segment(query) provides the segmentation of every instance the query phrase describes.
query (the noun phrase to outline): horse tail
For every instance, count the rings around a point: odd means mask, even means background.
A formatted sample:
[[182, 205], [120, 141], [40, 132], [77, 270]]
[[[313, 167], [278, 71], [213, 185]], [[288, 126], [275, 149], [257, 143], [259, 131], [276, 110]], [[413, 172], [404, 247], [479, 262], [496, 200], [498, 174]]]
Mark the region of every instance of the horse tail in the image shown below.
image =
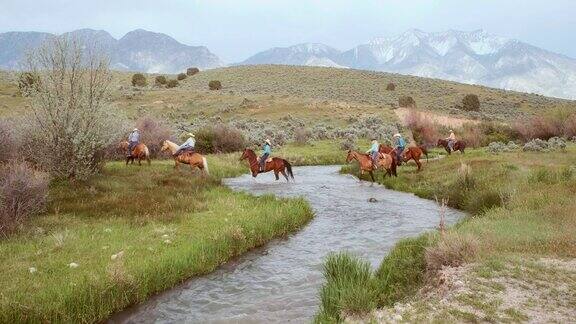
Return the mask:
[[151, 164], [150, 155], [150, 153], [148, 147], [144, 145], [144, 154], [148, 164], [149, 165]]
[[425, 155], [426, 156], [426, 160], [428, 163], [428, 151], [425, 146], [420, 146], [420, 148]]
[[288, 175], [290, 176], [293, 181], [294, 179], [294, 177], [291, 164], [286, 160], [283, 159], [284, 164], [287, 170]]
[[208, 165], [206, 157], [202, 157], [203, 169], [205, 170], [206, 174], [210, 174], [209, 173]]

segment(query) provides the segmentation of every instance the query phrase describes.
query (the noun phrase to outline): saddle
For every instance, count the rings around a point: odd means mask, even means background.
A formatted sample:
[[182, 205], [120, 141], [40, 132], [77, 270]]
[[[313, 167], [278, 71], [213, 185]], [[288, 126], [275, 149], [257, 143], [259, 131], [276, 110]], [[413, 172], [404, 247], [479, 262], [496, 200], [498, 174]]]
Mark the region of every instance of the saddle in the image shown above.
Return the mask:
[[[268, 157], [265, 162], [268, 163], [272, 162], [273, 158], [272, 157]], [[257, 162], [260, 163], [260, 157], [257, 157]]]

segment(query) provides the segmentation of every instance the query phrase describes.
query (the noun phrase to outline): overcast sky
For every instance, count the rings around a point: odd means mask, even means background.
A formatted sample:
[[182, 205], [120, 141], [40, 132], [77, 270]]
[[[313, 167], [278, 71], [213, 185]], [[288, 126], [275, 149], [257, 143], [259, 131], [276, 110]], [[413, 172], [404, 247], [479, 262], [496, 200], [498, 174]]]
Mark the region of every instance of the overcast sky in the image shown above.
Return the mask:
[[278, 46], [287, 46], [305, 42], [319, 42], [344, 50], [368, 41], [375, 37], [396, 35], [410, 28], [416, 28], [430, 32], [450, 29], [467, 30], [484, 29], [491, 33], [521, 40], [540, 47], [576, 58], [576, 0], [364, 0], [313, 0], [307, 1], [291, 0], [287, 1], [261, 0], [100, 0], [96, 1], [72, 0], [0, 0], [0, 32], [11, 31], [41, 31], [59, 33], [81, 28], [103, 29], [120, 39], [126, 32], [139, 28], [165, 33], [186, 44], [193, 45], [205, 45], [227, 63], [240, 61], [259, 51]]

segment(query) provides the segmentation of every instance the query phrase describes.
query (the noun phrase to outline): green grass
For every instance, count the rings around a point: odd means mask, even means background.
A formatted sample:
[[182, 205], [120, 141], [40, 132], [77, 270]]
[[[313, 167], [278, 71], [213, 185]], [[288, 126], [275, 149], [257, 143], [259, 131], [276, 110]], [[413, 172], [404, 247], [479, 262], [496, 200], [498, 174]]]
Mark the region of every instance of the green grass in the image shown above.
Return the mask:
[[[92, 322], [104, 320], [111, 314], [131, 304], [142, 302], [151, 295], [174, 286], [190, 277], [209, 272], [236, 255], [297, 230], [312, 218], [312, 213], [307, 203], [301, 199], [278, 199], [272, 196], [253, 197], [247, 194], [234, 192], [220, 185], [219, 176], [230, 176], [245, 172], [245, 168], [219, 157], [210, 157], [215, 176], [203, 178], [183, 168], [179, 173], [173, 170], [170, 162], [153, 162], [151, 167], [126, 167], [120, 163], [109, 163], [102, 174], [85, 183], [53, 183], [50, 192], [51, 202], [47, 213], [31, 220], [20, 233], [0, 242], [0, 288], [0, 322]], [[71, 262], [79, 264], [77, 268], [68, 267]], [[113, 260], [113, 256], [122, 251], [123, 255]], [[32, 267], [37, 270], [33, 274], [28, 270]]]
[[[454, 155], [424, 164], [424, 170], [418, 173], [412, 165], [400, 167], [398, 178], [378, 178], [379, 182], [392, 189], [412, 192], [423, 198], [434, 199], [448, 198], [451, 206], [467, 211], [472, 215], [450, 229], [447, 238], [462, 236], [474, 237], [479, 243], [480, 252], [476, 258], [480, 264], [478, 276], [489, 277], [493, 269], [498, 269], [505, 260], [520, 258], [524, 259], [542, 256], [551, 257], [576, 257], [576, 239], [573, 234], [576, 230], [576, 200], [576, 146], [570, 145], [565, 152], [539, 153], [526, 153], [522, 152], [491, 155], [482, 150], [472, 150], [464, 155]], [[377, 295], [375, 307], [389, 306], [413, 294], [422, 284], [426, 272], [425, 249], [435, 247], [439, 235], [424, 234], [420, 237], [399, 242], [367, 281], [375, 281], [369, 285], [375, 290], [366, 292], [367, 295]], [[321, 292], [322, 305], [316, 319], [319, 322], [339, 322], [345, 314], [366, 314], [374, 304], [369, 304], [361, 310], [346, 300], [328, 296], [336, 282], [343, 280], [358, 269], [349, 267], [335, 275], [331, 274]], [[343, 166], [343, 172], [358, 174], [356, 165]], [[343, 288], [337, 292], [341, 297], [349, 293]], [[355, 259], [354, 264], [361, 265], [363, 261]], [[337, 260], [333, 258], [327, 260], [327, 264]]]

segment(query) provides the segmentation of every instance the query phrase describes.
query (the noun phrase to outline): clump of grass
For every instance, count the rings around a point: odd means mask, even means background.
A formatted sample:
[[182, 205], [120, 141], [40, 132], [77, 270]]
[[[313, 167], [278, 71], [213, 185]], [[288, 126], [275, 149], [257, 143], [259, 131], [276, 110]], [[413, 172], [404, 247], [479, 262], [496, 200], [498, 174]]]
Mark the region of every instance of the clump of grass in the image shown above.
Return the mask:
[[451, 233], [441, 238], [438, 244], [427, 248], [425, 254], [426, 266], [428, 271], [437, 271], [446, 266], [451, 267], [458, 267], [473, 258], [478, 254], [479, 246], [479, 242], [475, 237], [468, 235], [461, 235], [457, 233]]

